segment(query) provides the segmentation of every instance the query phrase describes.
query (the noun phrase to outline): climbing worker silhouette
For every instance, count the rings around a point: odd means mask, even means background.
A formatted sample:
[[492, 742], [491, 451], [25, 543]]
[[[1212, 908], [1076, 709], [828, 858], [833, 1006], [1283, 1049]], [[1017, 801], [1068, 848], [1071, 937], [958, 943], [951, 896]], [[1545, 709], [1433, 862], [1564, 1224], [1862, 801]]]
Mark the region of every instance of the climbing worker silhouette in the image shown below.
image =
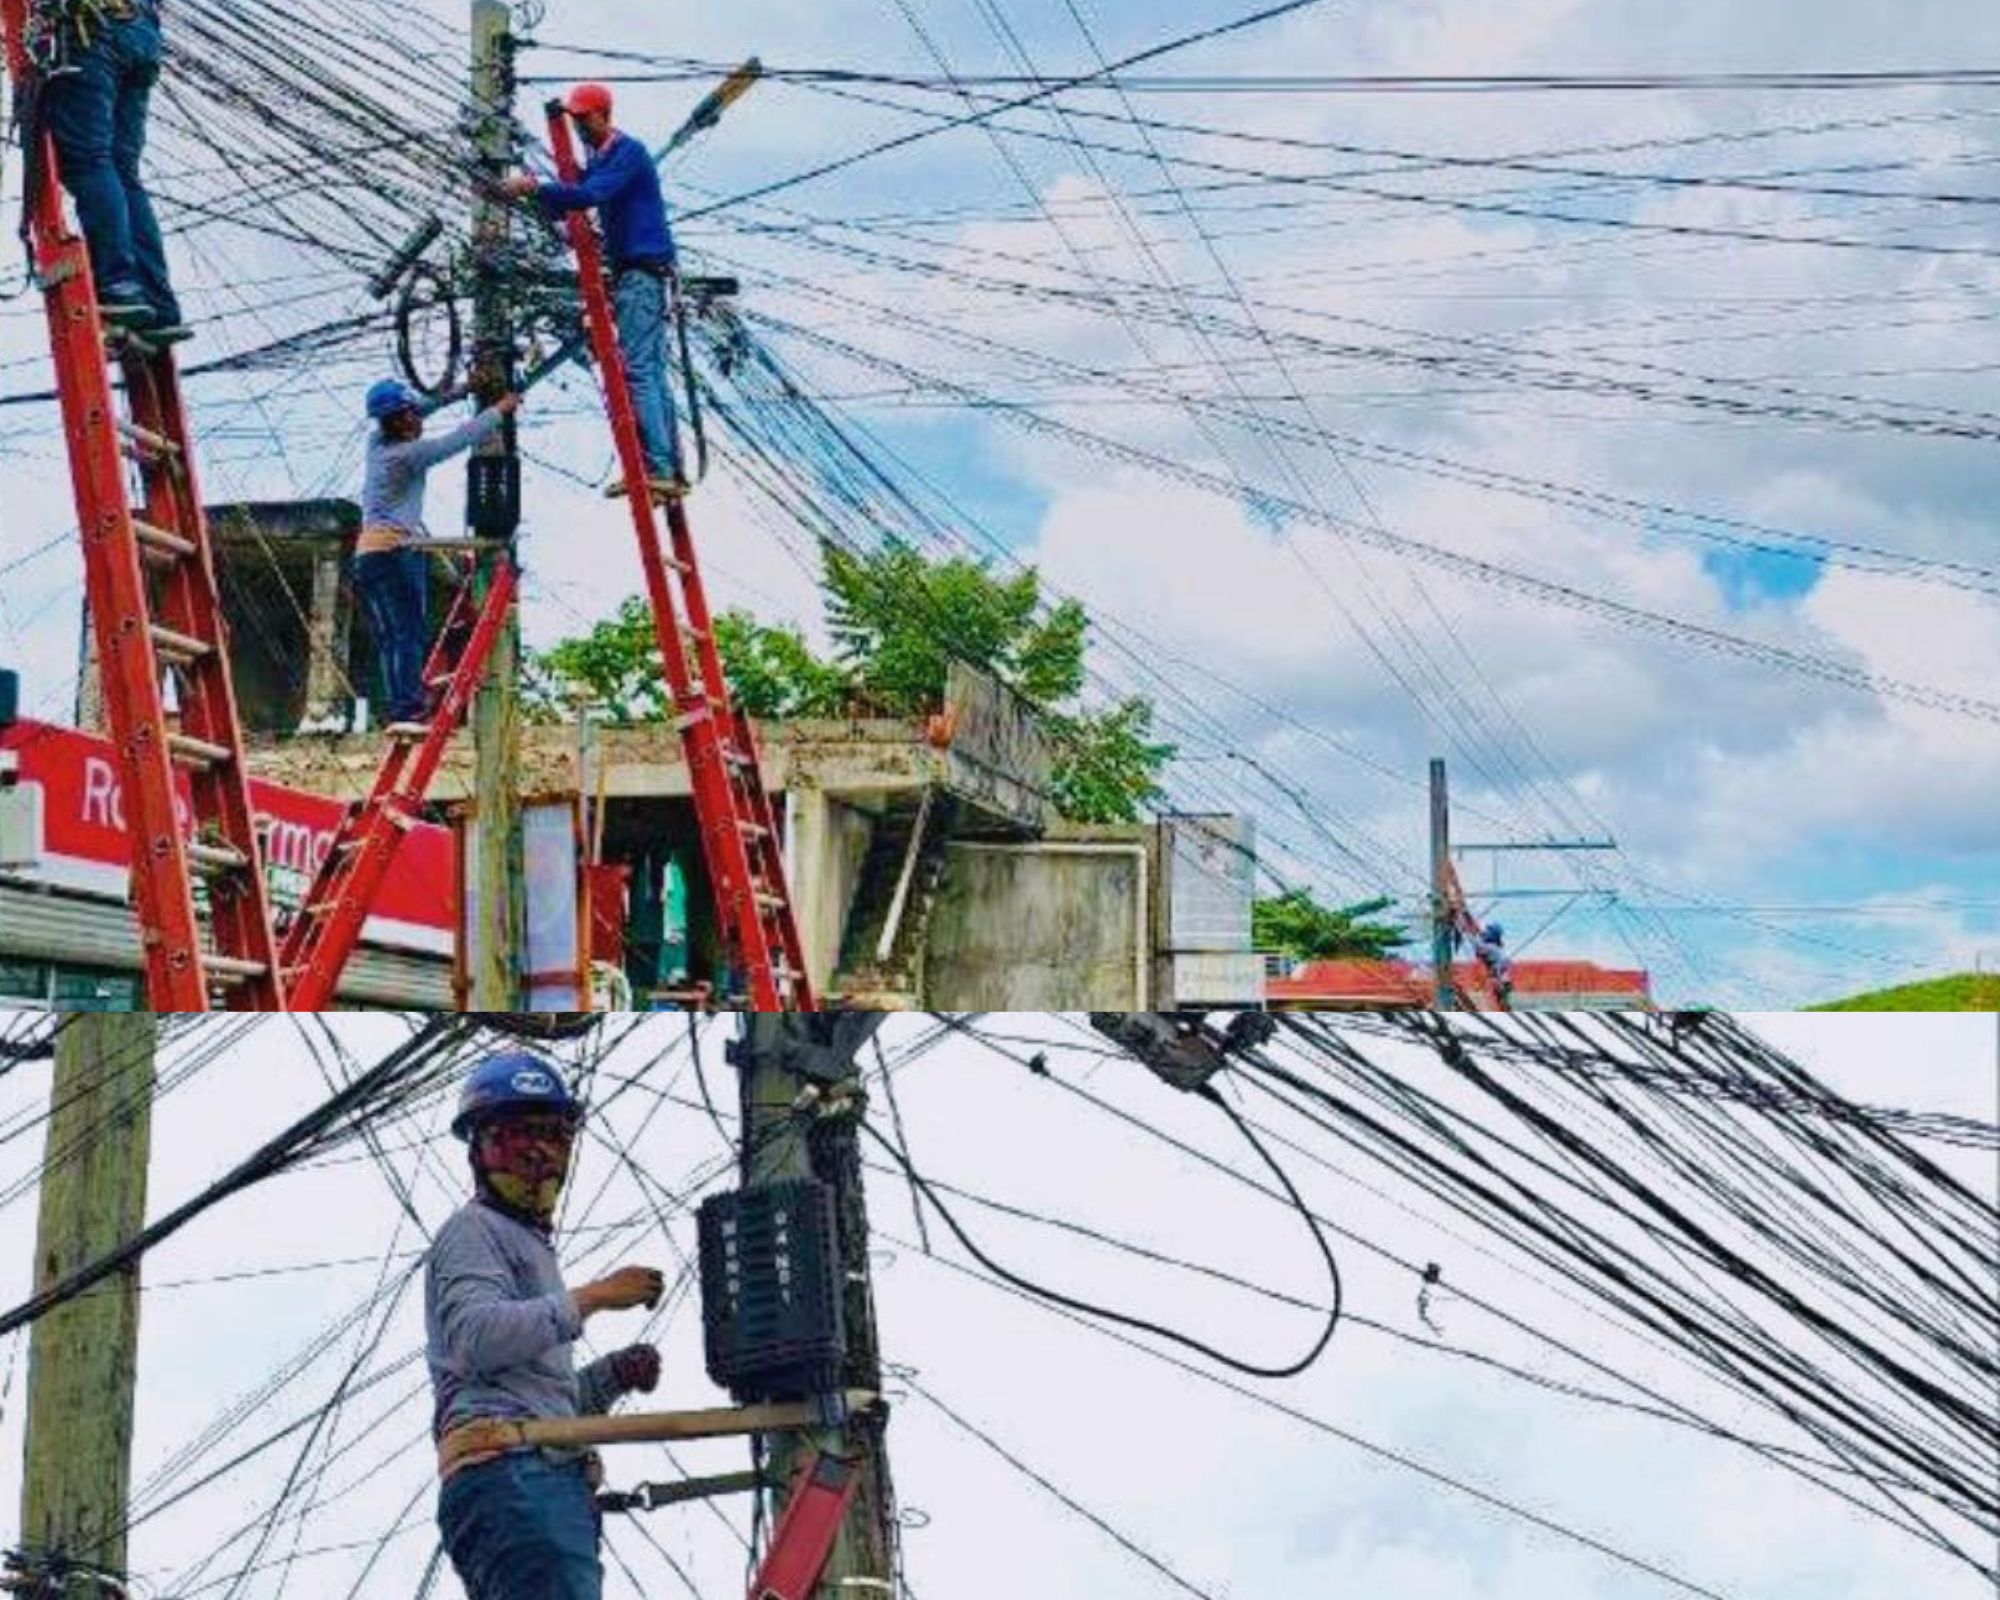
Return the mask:
[[[590, 155], [578, 184], [545, 182], [526, 172], [504, 180], [503, 191], [514, 198], [535, 198], [550, 219], [584, 208], [598, 210], [610, 269], [619, 342], [648, 463], [649, 485], [656, 501], [680, 497], [687, 488], [669, 372], [666, 338], [669, 281], [676, 268], [676, 255], [659, 175], [645, 146], [612, 125], [613, 97], [606, 86], [589, 82], [573, 89], [563, 103]], [[608, 490], [613, 497], [626, 491], [621, 480]]]
[[637, 1343], [575, 1370], [570, 1352], [587, 1319], [602, 1312], [657, 1305], [665, 1287], [661, 1271], [630, 1265], [571, 1291], [563, 1285], [552, 1240], [552, 1222], [583, 1111], [552, 1064], [525, 1050], [505, 1050], [478, 1063], [464, 1085], [452, 1128], [469, 1145], [475, 1197], [443, 1224], [430, 1248], [426, 1266], [427, 1353], [435, 1400], [433, 1425], [443, 1478], [437, 1515], [443, 1542], [471, 1600], [601, 1600], [602, 1574], [595, 1489], [601, 1475], [594, 1452], [532, 1448], [447, 1455], [443, 1447], [454, 1430], [478, 1419], [545, 1419], [604, 1413], [621, 1396], [655, 1389], [662, 1367], [656, 1346]]
[[162, 46], [159, 0], [31, 0], [29, 39], [39, 97], [39, 117], [54, 141], [60, 178], [72, 196], [90, 256], [101, 313], [106, 321], [160, 345], [190, 337], [169, 277], [161, 231], [140, 173], [152, 91], [161, 73]]
[[1511, 958], [1505, 950], [1503, 926], [1496, 921], [1485, 925], [1475, 943], [1475, 955], [1488, 972], [1503, 1002], [1511, 1002], [1513, 986], [1513, 970]]
[[519, 395], [506, 394], [457, 429], [432, 439], [424, 436], [424, 404], [415, 392], [396, 380], [382, 380], [368, 390], [364, 410], [377, 427], [368, 440], [360, 532], [353, 567], [353, 586], [380, 657], [388, 701], [386, 725], [411, 728], [426, 721], [428, 706], [422, 675], [428, 640], [428, 557], [423, 513], [429, 468], [494, 436], [519, 404]]

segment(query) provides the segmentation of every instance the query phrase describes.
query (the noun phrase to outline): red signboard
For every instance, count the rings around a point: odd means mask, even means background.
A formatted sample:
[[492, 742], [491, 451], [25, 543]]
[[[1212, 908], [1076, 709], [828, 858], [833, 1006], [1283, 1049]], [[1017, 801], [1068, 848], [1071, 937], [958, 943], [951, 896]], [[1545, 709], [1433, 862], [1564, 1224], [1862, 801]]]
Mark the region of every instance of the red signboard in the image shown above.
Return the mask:
[[[125, 897], [130, 854], [118, 777], [109, 742], [99, 737], [33, 721], [0, 731], [0, 749], [19, 755], [19, 781], [43, 789], [44, 834], [40, 865], [20, 875], [32, 881]], [[366, 935], [368, 942], [448, 954], [451, 949], [456, 862], [449, 830], [422, 823], [407, 832], [372, 912]], [[343, 812], [341, 802], [252, 779], [250, 789], [257, 830], [277, 903], [295, 902], [306, 889], [332, 843]], [[184, 829], [192, 818], [183, 777], [179, 805]]]

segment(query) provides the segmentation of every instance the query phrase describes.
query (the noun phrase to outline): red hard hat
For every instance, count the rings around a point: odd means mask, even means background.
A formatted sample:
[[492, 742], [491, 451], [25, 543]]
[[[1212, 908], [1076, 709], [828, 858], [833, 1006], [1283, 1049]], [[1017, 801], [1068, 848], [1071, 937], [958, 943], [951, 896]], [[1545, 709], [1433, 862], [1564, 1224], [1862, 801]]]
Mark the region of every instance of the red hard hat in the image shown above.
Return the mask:
[[614, 103], [611, 90], [602, 83], [582, 83], [571, 90], [565, 102], [565, 110], [574, 117], [596, 114], [610, 115]]

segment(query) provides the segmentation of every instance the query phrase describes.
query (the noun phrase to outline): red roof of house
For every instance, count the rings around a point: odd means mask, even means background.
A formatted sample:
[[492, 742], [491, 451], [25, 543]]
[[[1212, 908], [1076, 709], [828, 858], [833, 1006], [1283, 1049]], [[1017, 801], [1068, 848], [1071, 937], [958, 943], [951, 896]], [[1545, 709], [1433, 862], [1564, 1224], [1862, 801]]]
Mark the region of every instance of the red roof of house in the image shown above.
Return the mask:
[[[1266, 1003], [1335, 1007], [1430, 1006], [1436, 993], [1430, 972], [1399, 960], [1342, 959], [1301, 962], [1289, 977], [1271, 977], [1266, 984]], [[1593, 997], [1627, 997], [1639, 1004], [1651, 1003], [1649, 974], [1641, 970], [1609, 969], [1588, 961], [1515, 961], [1513, 969], [1514, 992], [1518, 998]], [[1458, 963], [1453, 976], [1460, 991], [1477, 1001], [1490, 994], [1490, 980], [1478, 963]]]

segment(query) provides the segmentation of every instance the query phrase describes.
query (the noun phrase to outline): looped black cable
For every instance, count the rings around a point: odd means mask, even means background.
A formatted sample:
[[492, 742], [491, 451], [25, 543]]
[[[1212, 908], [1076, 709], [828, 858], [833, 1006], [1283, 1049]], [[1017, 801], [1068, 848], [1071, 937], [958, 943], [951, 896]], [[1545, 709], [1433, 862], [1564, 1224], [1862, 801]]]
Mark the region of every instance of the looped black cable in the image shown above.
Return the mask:
[[1276, 1379], [1295, 1377], [1314, 1364], [1330, 1342], [1342, 1314], [1343, 1292], [1338, 1265], [1319, 1224], [1285, 1171], [1245, 1122], [1211, 1087], [1196, 1092], [1217, 1105], [1235, 1124], [1275, 1175], [1311, 1230], [1328, 1269], [1333, 1296], [1326, 1324], [1303, 1357], [1282, 1366], [1266, 1366], [1237, 1358], [1193, 1336], [1149, 1320], [1063, 1294], [1024, 1277], [999, 1264], [974, 1241], [898, 1145], [864, 1120], [860, 1127], [897, 1161], [915, 1189], [933, 1208], [965, 1249], [986, 1269], [1011, 1286], [1074, 1311], [1145, 1332], [1194, 1351], [1248, 1376]]

